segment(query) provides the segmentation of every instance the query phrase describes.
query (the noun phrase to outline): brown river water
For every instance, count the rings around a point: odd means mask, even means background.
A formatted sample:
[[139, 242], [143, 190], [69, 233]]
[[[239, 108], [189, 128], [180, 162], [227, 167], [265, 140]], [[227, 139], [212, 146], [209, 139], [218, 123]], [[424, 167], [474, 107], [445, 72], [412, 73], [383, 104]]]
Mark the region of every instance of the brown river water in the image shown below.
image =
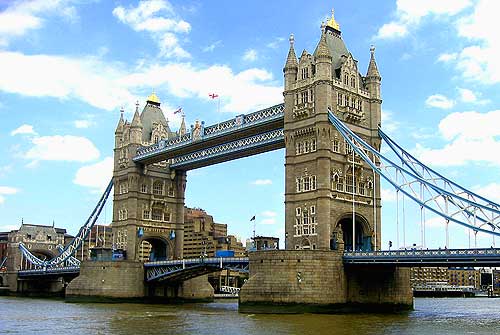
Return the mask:
[[415, 298], [415, 311], [398, 314], [352, 314], [336, 315], [302, 314], [291, 315], [238, 313], [236, 301], [223, 301], [209, 303], [170, 305], [127, 304], [116, 304], [66, 303], [62, 300], [7, 297], [0, 297], [0, 334], [63, 334], [67, 335], [82, 334], [211, 334], [327, 334], [332, 335], [407, 334], [477, 334], [500, 335], [500, 299], [482, 298]]

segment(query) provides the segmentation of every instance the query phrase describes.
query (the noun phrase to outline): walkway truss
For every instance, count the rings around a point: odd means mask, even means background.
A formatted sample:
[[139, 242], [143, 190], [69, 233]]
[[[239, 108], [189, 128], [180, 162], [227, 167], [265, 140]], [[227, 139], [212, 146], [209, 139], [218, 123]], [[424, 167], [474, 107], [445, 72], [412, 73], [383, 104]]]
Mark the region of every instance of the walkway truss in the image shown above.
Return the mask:
[[178, 282], [187, 280], [202, 275], [223, 270], [228, 270], [246, 273], [249, 271], [249, 261], [247, 257], [219, 257], [215, 258], [206, 258], [190, 259], [167, 261], [149, 262], [144, 264], [146, 272], [146, 282], [164, 281], [167, 280], [171, 282]]
[[[354, 149], [352, 154], [360, 157], [378, 174], [393, 186], [398, 194], [404, 195], [420, 206], [421, 224], [425, 225], [425, 209], [443, 218], [446, 225], [447, 237], [447, 244], [449, 239], [448, 232], [448, 224], [452, 222], [463, 226], [469, 229], [476, 235], [481, 232], [500, 237], [500, 205], [477, 194], [455, 183], [428, 167], [400, 146], [379, 128], [379, 134], [383, 142], [387, 144], [390, 150], [388, 154], [383, 154], [374, 148], [351, 130], [329, 110], [329, 118], [331, 122], [337, 129], [347, 143]], [[396, 157], [389, 160], [388, 155], [392, 154]], [[422, 240], [425, 240], [422, 228]]]

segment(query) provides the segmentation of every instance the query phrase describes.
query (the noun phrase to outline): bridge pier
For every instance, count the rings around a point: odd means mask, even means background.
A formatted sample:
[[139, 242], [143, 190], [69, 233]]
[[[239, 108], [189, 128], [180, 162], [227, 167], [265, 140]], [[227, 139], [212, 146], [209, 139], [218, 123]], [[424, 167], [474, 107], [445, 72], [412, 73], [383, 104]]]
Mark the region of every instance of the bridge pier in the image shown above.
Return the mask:
[[154, 299], [156, 301], [160, 301], [164, 300], [169, 301], [194, 301], [198, 302], [205, 301], [212, 301], [214, 297], [214, 290], [208, 281], [208, 275], [204, 275], [181, 282], [167, 283], [160, 282], [158, 283], [148, 284], [148, 298]]
[[255, 251], [249, 254], [250, 266], [250, 278], [241, 289], [239, 297], [239, 308], [240, 312], [262, 313], [345, 312], [358, 311], [405, 310], [413, 308], [413, 300], [408, 271], [404, 269], [388, 268], [366, 269], [358, 267], [344, 267], [341, 251], [295, 250]]
[[71, 301], [87, 300], [92, 301], [121, 300], [125, 299], [130, 300], [142, 299], [145, 295], [144, 274], [143, 262], [135, 261], [85, 261], [81, 263], [80, 274], [77, 278], [70, 282], [66, 289], [66, 298]]

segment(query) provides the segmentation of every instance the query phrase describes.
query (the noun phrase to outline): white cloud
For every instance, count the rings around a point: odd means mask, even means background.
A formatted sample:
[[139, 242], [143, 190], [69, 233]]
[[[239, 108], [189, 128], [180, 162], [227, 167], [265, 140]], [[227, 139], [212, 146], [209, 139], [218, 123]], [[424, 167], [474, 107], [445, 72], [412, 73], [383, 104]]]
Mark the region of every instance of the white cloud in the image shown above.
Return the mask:
[[428, 97], [425, 102], [427, 106], [443, 109], [448, 109], [452, 108], [455, 104], [456, 103], [452, 100], [443, 95], [439, 94], [435, 94]]
[[51, 97], [63, 99], [75, 98], [85, 102], [95, 107], [110, 110], [114, 109], [126, 102], [136, 100], [134, 95], [120, 83], [120, 79], [126, 74], [120, 64], [107, 64], [96, 58], [91, 57], [75, 58], [58, 56], [38, 55], [27, 55], [16, 52], [0, 52], [0, 73], [10, 79], [0, 81], [0, 90], [5, 92], [37, 97]]
[[34, 130], [32, 125], [24, 124], [12, 131], [10, 132], [11, 136], [14, 136], [19, 134], [26, 135], [35, 135], [37, 134]]
[[[5, 231], [10, 231], [19, 229], [20, 226], [18, 225], [1, 225], [0, 227], [0, 231], [7, 232]], [[1, 201], [0, 199], [0, 203], [2, 203]]]
[[393, 189], [386, 189], [382, 188], [380, 192], [381, 192], [381, 198], [383, 202], [395, 202], [396, 200], [396, 191]]
[[453, 16], [459, 13], [471, 5], [471, 0], [442, 0], [438, 1], [432, 0], [421, 0], [417, 1], [411, 0], [397, 0], [396, 19], [383, 25], [378, 31], [376, 38], [384, 39], [405, 37], [408, 33], [409, 29], [417, 27], [423, 18], [428, 16], [437, 18]]
[[258, 58], [258, 54], [256, 50], [254, 49], [249, 49], [247, 50], [246, 50], [243, 56], [243, 60], [247, 61], [252, 62], [256, 61]]
[[124, 104], [132, 103], [141, 98], [133, 92], [147, 89], [164, 87], [173, 95], [183, 98], [199, 98], [207, 101], [210, 91], [216, 91], [221, 97], [221, 110], [230, 112], [243, 113], [282, 102], [282, 87], [273, 81], [272, 73], [262, 69], [251, 68], [235, 74], [227, 65], [215, 65], [208, 67], [195, 67], [189, 63], [145, 64], [133, 71], [119, 63], [108, 63], [94, 57], [73, 58], [69, 57], [41, 55], [26, 55], [15, 52], [0, 52], [0, 73], [11, 79], [0, 82], [0, 91], [38, 97], [51, 97], [63, 99], [75, 98], [98, 108], [109, 110], [117, 109]]
[[277, 213], [273, 211], [265, 211], [260, 214], [265, 217], [269, 217], [272, 218], [277, 216]]
[[466, 102], [476, 102], [477, 100], [477, 98], [474, 92], [468, 89], [460, 88], [458, 88], [458, 89], [460, 96], [461, 101]]
[[439, 55], [438, 60], [440, 62], [449, 62], [457, 59], [458, 55], [455, 53], [444, 53]]
[[98, 150], [91, 141], [84, 137], [73, 136], [69, 135], [64, 136], [58, 135], [53, 136], [42, 136], [33, 138], [32, 141], [33, 147], [26, 152], [23, 156], [26, 159], [32, 160], [32, 162], [36, 162], [45, 160], [54, 161], [67, 161], [86, 162], [94, 160], [98, 158], [100, 154]]
[[276, 224], [276, 219], [274, 218], [267, 218], [262, 220], [261, 219], [260, 224], [267, 225], [272, 225]]
[[165, 0], [145, 0], [140, 2], [137, 7], [126, 8], [121, 6], [114, 8], [113, 15], [136, 31], [144, 31], [149, 32], [154, 39], [158, 41], [161, 55], [168, 57], [189, 58], [190, 54], [180, 46], [176, 33], [188, 33], [191, 28], [190, 24], [177, 16], [171, 4]]
[[493, 27], [497, 26], [498, 16], [497, 14], [499, 7], [498, 1], [484, 0], [475, 2], [474, 10], [469, 14], [457, 20], [456, 25], [459, 37], [464, 37], [472, 43], [453, 53], [441, 55], [438, 60], [453, 62], [457, 71], [465, 79], [477, 81], [481, 83], [493, 84], [500, 82], [500, 59], [497, 54], [500, 54], [500, 36]]
[[398, 121], [394, 120], [392, 111], [386, 110], [387, 109], [382, 109], [381, 114], [381, 126], [383, 131], [389, 133], [393, 132], [399, 128], [400, 124]]
[[0, 12], [0, 45], [7, 45], [10, 39], [22, 36], [32, 31], [43, 27], [46, 21], [45, 17], [49, 15], [56, 15], [74, 21], [77, 15], [75, 7], [70, 4], [76, 1], [66, 0], [34, 0], [30, 1], [13, 1], [10, 6], [6, 7], [4, 11]]
[[497, 126], [500, 122], [500, 109], [486, 113], [470, 112], [452, 113], [445, 117], [439, 124], [439, 131], [442, 137], [449, 142], [444, 147], [436, 149], [427, 148], [419, 144], [416, 145], [415, 152], [420, 159], [435, 166], [456, 166], [463, 165], [470, 162], [482, 162], [496, 165], [500, 165], [500, 156], [491, 153], [500, 152], [500, 142], [495, 139], [500, 135], [500, 130]]
[[250, 184], [262, 186], [263, 185], [270, 185], [272, 184], [272, 180], [268, 179], [258, 179], [254, 181]]
[[19, 189], [7, 186], [0, 186], [0, 204], [2, 204], [4, 203], [6, 199], [5, 196], [7, 195], [11, 195], [15, 194], [19, 192]]
[[403, 24], [398, 23], [394, 22], [389, 22], [391, 23], [384, 24], [379, 30], [376, 37], [380, 39], [383, 39], [398, 38], [406, 36], [408, 33], [407, 27]]
[[105, 189], [109, 182], [112, 177], [113, 171], [113, 157], [106, 157], [101, 161], [94, 164], [82, 167], [78, 170], [73, 181], [76, 184], [81, 186], [88, 187], [97, 191]]
[[74, 121], [74, 125], [77, 129], [78, 128], [82, 129], [92, 127], [90, 126], [94, 125], [94, 121], [90, 120], [76, 120]]
[[479, 195], [485, 198], [500, 204], [500, 183], [499, 183], [494, 182], [483, 186], [477, 186], [473, 188], [474, 192]]

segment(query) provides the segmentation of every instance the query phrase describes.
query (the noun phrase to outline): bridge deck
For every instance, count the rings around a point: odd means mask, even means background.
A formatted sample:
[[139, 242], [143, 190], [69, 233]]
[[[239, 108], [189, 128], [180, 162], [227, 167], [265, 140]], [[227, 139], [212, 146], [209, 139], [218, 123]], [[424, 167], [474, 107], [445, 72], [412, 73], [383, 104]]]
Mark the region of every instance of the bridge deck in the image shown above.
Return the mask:
[[487, 249], [449, 249], [427, 250], [402, 250], [384, 251], [362, 252], [345, 252], [343, 258], [344, 265], [382, 265], [402, 267], [455, 267], [494, 266], [500, 266], [500, 249], [496, 248], [489, 248]]

